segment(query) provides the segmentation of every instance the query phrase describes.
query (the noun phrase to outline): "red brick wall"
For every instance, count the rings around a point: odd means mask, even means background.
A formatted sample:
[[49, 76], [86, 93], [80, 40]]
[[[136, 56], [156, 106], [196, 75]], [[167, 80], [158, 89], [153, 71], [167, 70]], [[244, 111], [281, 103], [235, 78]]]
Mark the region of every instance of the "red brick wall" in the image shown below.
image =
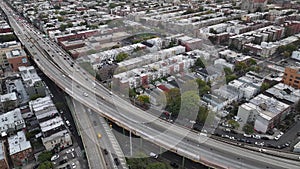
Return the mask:
[[0, 160], [0, 168], [3, 169], [9, 169], [9, 167], [6, 161], [7, 160], [2, 159], [4, 160]]
[[[21, 66], [29, 66], [30, 64], [28, 59], [27, 56], [21, 56], [23, 57], [8, 58], [8, 62], [11, 66], [13, 70], [14, 71], [18, 71], [18, 67]], [[25, 58], [27, 59], [27, 62], [25, 63], [22, 62], [22, 59]]]

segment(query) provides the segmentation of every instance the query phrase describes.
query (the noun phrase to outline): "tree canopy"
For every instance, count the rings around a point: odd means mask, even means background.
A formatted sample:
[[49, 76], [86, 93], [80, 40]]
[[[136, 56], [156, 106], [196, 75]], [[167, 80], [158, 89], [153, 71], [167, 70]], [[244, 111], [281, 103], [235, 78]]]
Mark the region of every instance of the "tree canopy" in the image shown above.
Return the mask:
[[145, 168], [148, 169], [170, 169], [172, 168], [168, 165], [164, 163], [160, 162], [154, 162], [156, 163], [151, 163]]
[[193, 91], [187, 91], [182, 94], [182, 98], [181, 103], [182, 101], [181, 107], [182, 105], [180, 112], [184, 113], [182, 115], [186, 118], [192, 119], [194, 118], [193, 115], [194, 115], [193, 112], [199, 108], [199, 103], [200, 99], [199, 94]]
[[179, 112], [181, 103], [181, 94], [179, 89], [177, 88], [173, 88], [171, 89], [167, 92], [166, 93], [166, 98], [167, 102], [166, 106], [166, 110], [172, 113], [172, 115], [177, 116]]
[[253, 125], [247, 124], [245, 124], [243, 128], [243, 130], [246, 134], [250, 134], [254, 133], [254, 129]]
[[142, 104], [146, 104], [150, 103], [150, 97], [146, 95], [139, 95], [137, 98], [138, 101]]
[[52, 156], [52, 153], [49, 151], [46, 151], [42, 152], [40, 155], [39, 153], [38, 160], [41, 164], [42, 163], [48, 161], [50, 161]]
[[49, 161], [44, 161], [46, 162], [41, 163], [38, 168], [39, 169], [53, 169], [54, 168], [53, 164]]
[[126, 53], [120, 52], [122, 53], [120, 53], [117, 55], [115, 60], [116, 62], [120, 62], [124, 60], [128, 57], [128, 54]]

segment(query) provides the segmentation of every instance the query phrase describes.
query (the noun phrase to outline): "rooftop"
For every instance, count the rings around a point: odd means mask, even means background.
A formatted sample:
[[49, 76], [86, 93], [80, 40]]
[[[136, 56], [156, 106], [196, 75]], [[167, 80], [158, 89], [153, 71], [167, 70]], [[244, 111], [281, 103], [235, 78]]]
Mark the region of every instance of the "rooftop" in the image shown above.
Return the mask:
[[13, 50], [9, 52], [6, 53], [6, 56], [8, 59], [13, 58], [26, 56], [26, 54], [24, 50], [16, 49], [14, 50]]
[[31, 146], [30, 141], [27, 141], [26, 138], [24, 131], [20, 131], [16, 133], [18, 134], [16, 135], [15, 135], [8, 137], [9, 150], [9, 154], [12, 155], [23, 151], [31, 148]]
[[23, 80], [27, 86], [32, 86], [36, 83], [35, 82], [41, 81], [41, 79], [38, 75], [34, 67], [32, 66], [27, 67], [25, 66], [22, 66], [18, 67], [18, 68], [21, 74], [21, 76]]
[[8, 101], [16, 101], [17, 100], [17, 96], [15, 92], [11, 92], [13, 93], [9, 93], [2, 95], [0, 95], [0, 99], [1, 103]]
[[259, 111], [261, 116], [266, 119], [269, 120], [276, 116], [280, 113], [284, 111], [288, 108], [289, 108], [289, 105], [277, 100], [277, 99], [270, 97], [267, 96], [263, 94], [259, 94], [259, 95], [249, 101], [251, 103], [257, 106], [257, 108]]

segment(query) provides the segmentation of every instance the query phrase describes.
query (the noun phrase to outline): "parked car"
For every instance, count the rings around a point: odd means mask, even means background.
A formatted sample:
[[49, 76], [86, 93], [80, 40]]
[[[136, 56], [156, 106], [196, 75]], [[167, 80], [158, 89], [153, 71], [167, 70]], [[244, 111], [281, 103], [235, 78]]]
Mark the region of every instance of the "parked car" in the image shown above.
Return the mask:
[[179, 166], [177, 163], [173, 162], [171, 162], [170, 165], [171, 166], [175, 168], [178, 168]]
[[57, 160], [59, 157], [59, 155], [57, 153], [56, 155], [52, 156], [50, 160], [53, 161]]

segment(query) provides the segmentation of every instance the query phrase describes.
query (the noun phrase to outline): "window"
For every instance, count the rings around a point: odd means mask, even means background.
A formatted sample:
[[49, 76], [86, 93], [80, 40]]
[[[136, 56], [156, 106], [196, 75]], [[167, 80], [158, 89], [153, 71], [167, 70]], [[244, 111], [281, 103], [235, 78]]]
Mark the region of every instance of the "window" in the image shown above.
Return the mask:
[[296, 77], [297, 80], [300, 80], [300, 77]]
[[299, 83], [299, 81], [297, 80], [295, 80], [294, 83]]

